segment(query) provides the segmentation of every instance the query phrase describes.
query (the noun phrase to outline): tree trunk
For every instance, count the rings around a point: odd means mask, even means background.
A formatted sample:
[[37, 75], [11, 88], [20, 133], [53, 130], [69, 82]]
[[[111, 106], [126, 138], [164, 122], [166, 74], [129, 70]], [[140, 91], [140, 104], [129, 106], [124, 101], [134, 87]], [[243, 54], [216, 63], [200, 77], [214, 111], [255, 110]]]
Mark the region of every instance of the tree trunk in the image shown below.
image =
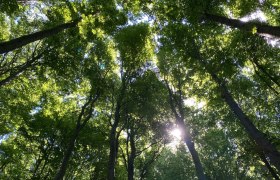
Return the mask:
[[130, 135], [129, 139], [130, 145], [130, 150], [131, 150], [128, 160], [128, 180], [133, 180], [134, 176], [134, 161], [136, 157], [136, 147], [134, 137], [135, 139], [134, 132], [131, 132]]
[[204, 17], [207, 21], [208, 20], [222, 24], [232, 27], [247, 31], [252, 32], [253, 28], [256, 28], [256, 32], [259, 34], [268, 34], [273, 36], [280, 37], [280, 27], [278, 26], [272, 26], [255, 22], [244, 22], [236, 19], [232, 19], [225, 17], [217, 15], [210, 14], [205, 12]]
[[273, 164], [280, 172], [280, 154], [274, 146], [269, 140], [265, 138], [264, 134], [255, 127], [248, 117], [242, 110], [239, 106], [235, 101], [227, 89], [227, 88], [223, 83], [219, 85], [222, 93], [222, 95], [228, 105], [235, 114], [240, 121], [240, 122], [246, 130], [250, 137], [254, 140], [257, 145], [259, 149], [261, 149], [264, 153], [269, 159], [270, 163]]
[[[93, 99], [91, 98], [93, 97], [91, 94], [88, 101], [84, 104], [80, 113], [77, 121], [75, 130], [70, 140], [66, 151], [63, 158], [62, 163], [54, 179], [57, 180], [62, 180], [66, 172], [67, 166], [70, 159], [75, 146], [75, 143], [78, 137], [80, 132], [84, 127], [86, 124], [90, 119], [92, 115], [93, 109], [94, 104], [100, 96], [100, 92], [98, 90]], [[83, 120], [83, 116], [87, 113], [86, 117]], [[86, 110], [88, 107], [88, 112], [86, 112]]]
[[72, 137], [73, 138], [71, 138], [66, 151], [64, 155], [63, 160], [58, 172], [55, 177], [54, 179], [57, 180], [62, 180], [66, 172], [67, 166], [70, 159], [70, 158], [75, 146], [75, 142], [78, 136], [81, 129], [82, 128], [78, 127], [75, 130], [75, 131]]
[[[176, 123], [178, 124], [182, 134], [183, 139], [185, 142], [191, 154], [196, 171], [197, 176], [199, 180], [206, 180], [206, 176], [205, 176], [203, 168], [198, 154], [195, 148], [189, 129], [185, 123], [184, 120], [184, 114], [182, 104], [182, 98], [181, 87], [179, 87], [180, 97], [179, 103], [177, 105], [179, 110], [179, 114], [177, 111], [175, 106], [175, 102], [173, 96], [173, 94], [166, 81], [166, 84], [168, 88], [169, 94], [169, 98], [171, 109], [176, 119]], [[180, 82], [179, 81], [179, 86], [181, 86]]]
[[143, 166], [142, 167], [139, 171], [140, 171], [140, 180], [144, 180], [146, 177], [148, 173], [149, 167], [150, 167], [152, 163], [154, 163], [157, 158], [159, 157], [160, 153], [159, 149], [158, 151], [154, 151], [153, 154], [152, 158], [147, 160], [148, 159], [144, 160], [148, 162], [144, 162]]
[[116, 130], [118, 126], [119, 121], [120, 120], [115, 118], [115, 121], [111, 129], [110, 135], [109, 140], [110, 138], [110, 152], [109, 157], [108, 174], [108, 180], [114, 180], [115, 178], [115, 169], [117, 154], [117, 141]]
[[115, 168], [118, 150], [118, 145], [117, 128], [119, 124], [120, 118], [121, 102], [122, 104], [123, 100], [125, 93], [126, 87], [125, 78], [125, 74], [124, 77], [122, 79], [122, 85], [119, 96], [118, 97], [115, 112], [114, 118], [114, 122], [110, 131], [110, 135], [109, 139], [110, 145], [110, 150], [108, 168], [108, 180], [114, 180], [115, 178]]
[[259, 152], [259, 157], [260, 155], [261, 159], [265, 164], [265, 165], [268, 169], [271, 174], [274, 178], [275, 180], [279, 180], [279, 178], [277, 174], [273, 168], [271, 166], [267, 160], [265, 156], [262, 152]]
[[13, 39], [12, 40], [0, 43], [0, 54], [6, 53], [21, 47], [33, 42], [55, 35], [60, 32], [66, 29], [71, 28], [76, 26], [81, 19], [79, 19], [72, 22], [67, 23], [59, 25], [50, 29], [45, 30], [26, 35]]
[[192, 137], [188, 128], [185, 124], [182, 119], [178, 118], [181, 119], [177, 121], [181, 121], [178, 123], [181, 128], [182, 126], [181, 130], [183, 138], [189, 150], [193, 160], [193, 162], [195, 166], [197, 176], [199, 180], [206, 180], [206, 176], [205, 176], [203, 168], [198, 154], [196, 150], [193, 142]]
[[193, 44], [192, 45], [196, 47], [195, 57], [199, 62], [207, 71], [218, 85], [220, 89], [221, 93], [222, 96], [230, 108], [232, 110], [239, 120], [241, 124], [245, 129], [251, 139], [255, 142], [257, 146], [257, 150], [261, 150], [265, 155], [265, 156], [269, 158], [270, 163], [275, 166], [278, 170], [280, 173], [280, 154], [277, 150], [275, 146], [265, 137], [263, 133], [256, 128], [249, 118], [242, 110], [236, 102], [228, 90], [224, 82], [214, 73], [209, 65], [205, 62], [204, 61], [194, 40], [192, 39], [193, 40]]

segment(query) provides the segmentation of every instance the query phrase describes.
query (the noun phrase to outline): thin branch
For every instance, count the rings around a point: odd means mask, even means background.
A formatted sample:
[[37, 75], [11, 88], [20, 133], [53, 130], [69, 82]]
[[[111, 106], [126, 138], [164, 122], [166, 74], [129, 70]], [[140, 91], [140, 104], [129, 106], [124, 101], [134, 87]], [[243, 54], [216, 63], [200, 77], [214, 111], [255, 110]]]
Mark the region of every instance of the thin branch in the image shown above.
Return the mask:
[[124, 162], [127, 172], [128, 170], [127, 160], [123, 150], [121, 146], [120, 147], [122, 153], [122, 157], [124, 160]]
[[160, 140], [150, 144], [150, 145], [145, 148], [141, 150], [136, 153], [136, 156], [138, 156], [146, 150], [155, 145], [163, 141], [163, 138], [160, 139]]

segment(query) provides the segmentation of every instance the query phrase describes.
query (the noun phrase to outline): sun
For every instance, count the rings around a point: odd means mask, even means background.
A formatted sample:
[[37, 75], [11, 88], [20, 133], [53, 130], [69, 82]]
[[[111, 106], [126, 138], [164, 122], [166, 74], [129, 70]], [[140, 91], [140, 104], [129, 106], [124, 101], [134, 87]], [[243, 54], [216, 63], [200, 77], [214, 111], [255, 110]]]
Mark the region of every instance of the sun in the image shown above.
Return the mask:
[[177, 148], [179, 144], [181, 144], [182, 137], [182, 133], [180, 129], [179, 128], [175, 128], [171, 130], [170, 129], [169, 134], [171, 139], [169, 140], [171, 140], [168, 145], [172, 150], [176, 151]]
[[176, 128], [174, 129], [169, 133], [173, 136], [174, 139], [181, 140], [181, 136], [182, 134], [180, 130], [181, 129]]

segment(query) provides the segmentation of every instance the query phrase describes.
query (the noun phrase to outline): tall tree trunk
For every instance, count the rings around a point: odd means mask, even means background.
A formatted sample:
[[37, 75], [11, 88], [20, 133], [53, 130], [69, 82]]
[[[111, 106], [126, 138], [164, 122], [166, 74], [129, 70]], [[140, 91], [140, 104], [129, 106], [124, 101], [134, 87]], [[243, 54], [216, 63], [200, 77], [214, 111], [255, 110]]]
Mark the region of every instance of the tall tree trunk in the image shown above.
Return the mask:
[[75, 146], [75, 143], [81, 129], [79, 128], [81, 127], [77, 127], [75, 130], [75, 131], [69, 142], [66, 152], [65, 151], [64, 155], [61, 166], [60, 166], [59, 170], [56, 175], [54, 179], [57, 180], [62, 180], [66, 172], [67, 166], [70, 159], [70, 158]]
[[261, 149], [264, 153], [269, 159], [271, 164], [273, 164], [280, 172], [280, 154], [274, 146], [269, 140], [265, 138], [264, 134], [256, 128], [247, 115], [246, 115], [235, 101], [225, 85], [225, 84], [221, 83], [223, 84], [219, 84], [221, 91], [223, 97], [228, 105], [235, 114], [240, 121], [240, 122], [246, 130], [250, 137], [254, 140], [257, 145], [259, 149]]
[[115, 112], [114, 119], [114, 121], [111, 128], [110, 133], [109, 141], [110, 145], [110, 149], [108, 167], [108, 180], [114, 180], [115, 178], [115, 168], [118, 150], [118, 143], [117, 128], [119, 124], [120, 119], [120, 115], [121, 107], [125, 93], [126, 88], [125, 75], [123, 75], [122, 82], [122, 84], [120, 92], [118, 96]]
[[[80, 132], [84, 127], [91, 117], [92, 115], [94, 103], [96, 102], [100, 95], [98, 91], [93, 100], [92, 98], [92, 94], [90, 97], [88, 101], [88, 102], [85, 103], [80, 113], [77, 121], [75, 130], [70, 140], [67, 148], [64, 154], [64, 155], [61, 166], [60, 167], [54, 179], [57, 180], [62, 180], [66, 172], [68, 164], [75, 146], [75, 143], [78, 137]], [[87, 113], [86, 117], [83, 120], [83, 116]], [[86, 112], [86, 111], [88, 107], [88, 112]]]
[[[231, 94], [228, 90], [224, 82], [219, 79], [219, 78], [212, 70], [208, 65], [208, 64], [204, 62], [197, 47], [197, 51], [195, 55], [200, 64], [204, 66], [213, 79], [218, 85], [220, 89], [222, 97], [239, 120], [241, 124], [245, 129], [251, 139], [256, 143], [257, 147], [257, 149], [261, 150], [265, 155], [265, 156], [269, 158], [270, 163], [275, 166], [278, 170], [280, 173], [280, 154], [274, 145], [266, 138], [262, 132], [258, 130], [248, 117], [243, 111], [234, 99]], [[194, 43], [195, 43], [193, 40], [193, 45], [196, 46]]]
[[129, 137], [130, 139], [129, 138], [130, 146], [130, 154], [128, 160], [128, 180], [133, 180], [134, 176], [134, 163], [136, 156], [136, 151], [135, 138], [134, 140], [135, 136], [133, 131], [132, 129]]
[[108, 173], [108, 180], [114, 180], [115, 178], [115, 168], [117, 156], [117, 151], [118, 145], [117, 147], [118, 142], [117, 142], [118, 140], [116, 134], [117, 134], [116, 130], [118, 126], [119, 122], [119, 118], [116, 118], [116, 114], [115, 117], [115, 121], [112, 126], [110, 133], [110, 138], [109, 136], [110, 142], [110, 152], [109, 156]]
[[185, 123], [184, 120], [184, 114], [182, 104], [182, 96], [180, 86], [179, 88], [180, 96], [179, 103], [177, 104], [179, 111], [180, 112], [177, 112], [175, 102], [173, 97], [173, 93], [166, 81], [166, 83], [169, 93], [169, 100], [171, 108], [172, 111], [175, 116], [176, 120], [176, 122], [179, 126], [182, 134], [183, 139], [187, 146], [191, 154], [196, 171], [197, 176], [199, 180], [206, 180], [206, 176], [205, 176], [203, 168], [198, 154], [195, 148], [189, 129]]
[[207, 179], [206, 178], [199, 156], [195, 148], [193, 140], [188, 128], [186, 126], [184, 123], [185, 122], [181, 122], [182, 125], [180, 126], [185, 127], [183, 131], [181, 131], [183, 135], [184, 140], [189, 150], [193, 160], [195, 167], [198, 178], [198, 179], [203, 180]]
[[256, 32], [259, 34], [268, 34], [273, 36], [280, 37], [280, 27], [278, 26], [272, 26], [256, 22], [244, 22], [236, 19], [232, 19], [222, 16], [205, 13], [204, 16], [205, 19], [208, 20], [222, 24], [232, 27], [247, 31], [252, 32], [252, 28], [256, 28]]
[[14, 50], [21, 47], [33, 42], [55, 35], [60, 32], [66, 29], [68, 29], [76, 26], [81, 19], [78, 19], [71, 22], [59, 25], [50, 29], [45, 30], [26, 35], [13, 39], [12, 40], [0, 43], [0, 54], [6, 53], [10, 51]]

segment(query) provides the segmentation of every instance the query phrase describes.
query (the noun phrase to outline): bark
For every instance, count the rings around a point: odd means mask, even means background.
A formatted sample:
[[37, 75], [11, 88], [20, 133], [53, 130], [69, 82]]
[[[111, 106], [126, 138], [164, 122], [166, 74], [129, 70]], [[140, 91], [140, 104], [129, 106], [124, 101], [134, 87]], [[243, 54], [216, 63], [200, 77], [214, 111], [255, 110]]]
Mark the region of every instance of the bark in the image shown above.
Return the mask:
[[186, 144], [189, 150], [193, 160], [195, 167], [197, 175], [200, 180], [205, 180], [206, 178], [206, 176], [205, 176], [203, 168], [201, 163], [200, 160], [199, 156], [196, 150], [191, 136], [189, 132], [183, 132], [183, 134], [186, 134], [185, 141]]
[[114, 122], [110, 132], [110, 152], [109, 157], [108, 174], [108, 180], [114, 180], [115, 178], [115, 169], [117, 154], [117, 146], [118, 142], [116, 135], [116, 130], [118, 126], [119, 120], [119, 118], [115, 118], [115, 122]]
[[[211, 76], [213, 80], [217, 83], [221, 92], [222, 97], [239, 120], [241, 124], [245, 129], [251, 139], [256, 143], [257, 147], [257, 149], [261, 150], [265, 155], [265, 156], [269, 158], [270, 163], [273, 165], [280, 171], [280, 154], [277, 150], [275, 146], [267, 139], [261, 131], [257, 129], [255, 125], [253, 124], [249, 118], [243, 111], [234, 99], [231, 94], [227, 88], [226, 84], [221, 80], [219, 78], [212, 70], [211, 67], [209, 67], [207, 63], [205, 63], [200, 54], [197, 47], [196, 46], [197, 50], [195, 57], [199, 62], [208, 72]], [[193, 40], [193, 44], [195, 47], [195, 43]]]
[[132, 131], [129, 137], [130, 147], [130, 152], [131, 150], [128, 160], [128, 180], [133, 180], [134, 174], [134, 161], [136, 157], [136, 150], [135, 139], [134, 139], [135, 137], [133, 132]]
[[115, 178], [115, 168], [118, 150], [118, 141], [117, 132], [117, 128], [119, 124], [120, 118], [121, 104], [122, 104], [125, 93], [126, 85], [124, 76], [122, 79], [122, 86], [117, 100], [114, 118], [114, 122], [112, 125], [110, 132], [109, 143], [110, 141], [110, 150], [108, 168], [108, 180], [114, 180]]
[[265, 83], [267, 87], [271, 90], [277, 95], [279, 95], [279, 93], [276, 89], [272, 87], [271, 83], [267, 81], [267, 78], [262, 75], [261, 74], [255, 67], [254, 65], [254, 70], [257, 76]]
[[258, 34], [268, 34], [273, 36], [280, 37], [280, 27], [278, 26], [271, 26], [269, 25], [256, 22], [244, 22], [236, 19], [232, 19], [222, 16], [205, 13], [204, 16], [205, 19], [208, 20], [222, 24], [235, 28], [236, 28], [247, 31], [252, 32], [252, 29], [255, 28]]
[[[193, 160], [193, 162], [195, 166], [197, 176], [199, 180], [206, 180], [206, 176], [205, 176], [203, 168], [198, 154], [195, 148], [189, 129], [185, 123], [184, 120], [184, 115], [182, 103], [182, 95], [180, 87], [179, 87], [180, 100], [179, 101], [177, 105], [179, 110], [179, 113], [177, 112], [174, 101], [173, 94], [169, 86], [167, 85], [169, 93], [169, 99], [172, 111], [175, 116], [176, 120], [176, 122], [179, 126], [182, 134], [182, 136], [189, 150]], [[180, 86], [180, 82], [179, 85]]]
[[[94, 102], [95, 103], [99, 97], [99, 93], [98, 91], [93, 100], [91, 95], [88, 101], [82, 108], [81, 113], [80, 113], [77, 121], [75, 130], [70, 140], [67, 148], [64, 154], [64, 156], [60, 167], [54, 179], [57, 180], [62, 180], [66, 172], [67, 168], [67, 166], [71, 157], [72, 152], [74, 151], [75, 143], [78, 137], [80, 132], [92, 116]], [[85, 118], [83, 120], [83, 117], [86, 113], [86, 109], [88, 108], [89, 109]]]
[[254, 140], [257, 145], [259, 149], [261, 149], [264, 153], [269, 159], [271, 164], [273, 164], [280, 172], [280, 154], [274, 146], [269, 140], [265, 138], [264, 134], [256, 128], [249, 118], [242, 110], [236, 102], [230, 93], [227, 89], [227, 88], [224, 84], [220, 84], [220, 87], [222, 94], [223, 97], [230, 108], [235, 114], [240, 121], [240, 122], [246, 130], [250, 137]]
[[259, 152], [259, 156], [260, 156], [262, 160], [265, 164], [271, 174], [274, 178], [275, 180], [279, 180], [279, 178], [277, 174], [273, 168], [271, 166], [267, 160], [265, 156], [262, 152]]
[[184, 128], [181, 128], [182, 135], [185, 142], [189, 150], [193, 160], [195, 167], [197, 176], [199, 180], [206, 180], [206, 176], [205, 176], [203, 168], [198, 154], [195, 148], [193, 140], [189, 130], [185, 124], [182, 120], [183, 119], [176, 120], [179, 121], [178, 125]]
[[44, 39], [44, 38], [49, 37], [55, 35], [64, 30], [67, 29], [74, 27], [76, 27], [76, 26], [81, 19], [78, 19], [71, 22], [59, 25], [50, 29], [45, 30], [33, 33], [16, 38], [9, 41], [4, 42], [0, 43], [0, 54], [6, 53], [14, 50], [21, 47], [33, 42]]
[[64, 154], [64, 155], [61, 166], [60, 166], [59, 170], [56, 175], [54, 179], [57, 180], [62, 180], [66, 172], [67, 166], [70, 159], [72, 153], [74, 149], [76, 140], [79, 134], [80, 130], [79, 126], [75, 131], [72, 137], [73, 138], [71, 138], [66, 151]]

